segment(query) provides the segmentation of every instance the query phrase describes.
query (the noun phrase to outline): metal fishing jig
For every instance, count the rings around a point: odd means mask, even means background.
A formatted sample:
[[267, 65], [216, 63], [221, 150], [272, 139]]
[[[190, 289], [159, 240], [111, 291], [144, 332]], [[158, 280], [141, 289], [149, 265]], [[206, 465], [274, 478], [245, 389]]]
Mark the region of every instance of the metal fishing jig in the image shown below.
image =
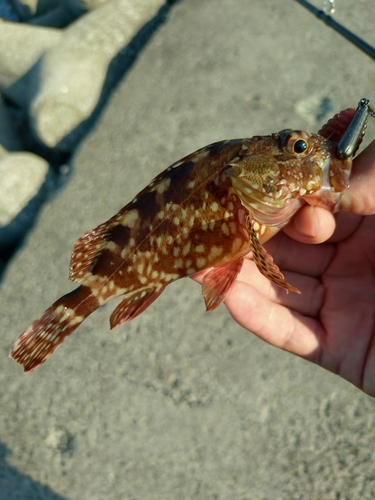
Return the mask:
[[363, 97], [359, 102], [356, 112], [353, 118], [338, 144], [337, 149], [336, 156], [341, 159], [345, 159], [351, 157], [355, 152], [358, 146], [358, 144], [363, 135], [366, 128], [369, 115], [375, 118], [375, 110], [369, 104], [369, 100]]

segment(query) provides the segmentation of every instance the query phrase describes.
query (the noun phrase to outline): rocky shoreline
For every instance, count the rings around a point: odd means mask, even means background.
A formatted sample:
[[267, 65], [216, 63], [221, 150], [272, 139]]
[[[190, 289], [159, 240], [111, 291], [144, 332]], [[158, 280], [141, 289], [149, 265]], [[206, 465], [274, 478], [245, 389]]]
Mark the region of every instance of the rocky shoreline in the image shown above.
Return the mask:
[[109, 1], [51, 0], [44, 2], [40, 8], [40, 2], [15, 1], [0, 4], [0, 107], [0, 260], [4, 262], [31, 227], [41, 205], [64, 181], [67, 171], [66, 161], [70, 156], [97, 118], [104, 103], [118, 80], [130, 66], [140, 46], [147, 40], [157, 24], [163, 21], [168, 9], [164, 0], [115, 0]]

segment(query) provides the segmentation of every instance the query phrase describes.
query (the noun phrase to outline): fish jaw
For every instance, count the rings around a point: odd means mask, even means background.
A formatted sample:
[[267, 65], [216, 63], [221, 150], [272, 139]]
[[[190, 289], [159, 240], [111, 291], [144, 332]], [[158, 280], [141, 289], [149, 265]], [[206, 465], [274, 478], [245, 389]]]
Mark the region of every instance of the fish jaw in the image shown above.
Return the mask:
[[334, 146], [329, 157], [323, 166], [322, 173], [322, 181], [321, 188], [312, 194], [306, 194], [303, 198], [309, 205], [321, 207], [334, 213], [339, 210], [343, 192], [349, 188], [350, 184], [350, 178], [352, 167], [352, 157], [342, 160], [338, 159], [335, 154], [336, 146]]

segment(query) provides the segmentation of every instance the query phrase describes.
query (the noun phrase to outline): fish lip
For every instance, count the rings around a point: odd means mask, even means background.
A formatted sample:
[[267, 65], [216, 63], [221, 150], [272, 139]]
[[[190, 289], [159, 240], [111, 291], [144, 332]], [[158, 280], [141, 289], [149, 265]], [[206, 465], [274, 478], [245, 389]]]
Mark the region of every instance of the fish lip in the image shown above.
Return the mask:
[[336, 155], [336, 146], [331, 149], [329, 157], [327, 158], [322, 167], [322, 185], [319, 190], [312, 194], [304, 195], [303, 198], [309, 205], [321, 207], [333, 212], [339, 211], [341, 198], [344, 191], [348, 189], [350, 185], [350, 177], [352, 165], [352, 158], [348, 158], [343, 160], [339, 159]]

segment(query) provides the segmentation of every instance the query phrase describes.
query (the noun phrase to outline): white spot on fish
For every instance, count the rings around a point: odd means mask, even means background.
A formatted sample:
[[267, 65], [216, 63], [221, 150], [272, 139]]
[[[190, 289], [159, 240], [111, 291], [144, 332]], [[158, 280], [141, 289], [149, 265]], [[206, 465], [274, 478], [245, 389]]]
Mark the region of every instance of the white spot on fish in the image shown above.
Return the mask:
[[190, 241], [183, 247], [182, 254], [184, 256], [186, 256], [189, 252], [191, 245], [191, 241]]
[[198, 258], [197, 257], [196, 264], [198, 268], [198, 269], [202, 269], [205, 265], [206, 263], [206, 259], [202, 257]]
[[226, 236], [229, 236], [230, 232], [229, 231], [228, 225], [225, 223], [224, 222], [221, 226], [222, 233]]
[[137, 272], [140, 274], [142, 274], [144, 269], [144, 264], [142, 261], [137, 267]]
[[171, 182], [171, 178], [169, 177], [156, 188], [156, 191], [160, 194], [161, 194], [168, 190], [169, 187]]
[[[241, 238], [237, 238], [233, 241], [232, 246], [232, 252], [235, 253], [241, 248], [242, 243], [242, 239]], [[258, 230], [259, 228], [259, 223], [258, 225]]]
[[133, 228], [136, 222], [139, 218], [139, 215], [137, 210], [133, 209], [125, 213], [122, 220], [122, 225], [132, 228]]
[[230, 222], [229, 223], [229, 228], [232, 235], [236, 234], [237, 230], [237, 226], [236, 222], [232, 222], [234, 221]]
[[221, 255], [223, 251], [223, 247], [214, 245], [210, 248], [209, 260], [211, 260]]

